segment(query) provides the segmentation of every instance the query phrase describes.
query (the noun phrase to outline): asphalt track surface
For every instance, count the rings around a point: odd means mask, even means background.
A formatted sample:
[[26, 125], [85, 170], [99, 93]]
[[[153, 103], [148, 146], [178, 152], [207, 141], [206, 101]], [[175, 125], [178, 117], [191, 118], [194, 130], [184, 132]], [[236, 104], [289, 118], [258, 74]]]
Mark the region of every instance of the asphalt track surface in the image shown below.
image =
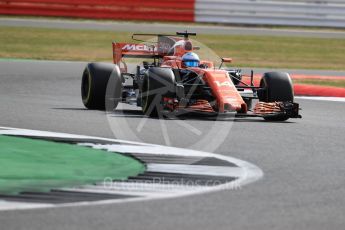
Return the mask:
[[187, 30], [203, 34], [213, 34], [236, 35], [280, 36], [303, 37], [326, 38], [337, 38], [341, 39], [345, 38], [345, 31], [340, 30], [312, 29], [287, 29], [251, 27], [240, 27], [216, 25], [211, 24], [207, 25], [178, 23], [152, 23], [109, 21], [74, 20], [58, 19], [31, 19], [27, 18], [23, 19], [2, 17], [0, 20], [0, 26], [4, 26], [50, 28], [69, 29], [75, 29], [107, 31], [118, 31], [138, 33], [174, 33], [177, 31], [182, 31]]
[[[230, 132], [215, 152], [248, 161], [260, 167], [265, 173], [263, 179], [237, 190], [226, 190], [218, 192], [174, 199], [82, 207], [75, 207], [2, 212], [0, 216], [0, 229], [45, 229], [119, 229], [123, 230], [146, 229], [216, 229], [220, 230], [237, 229], [343, 229], [345, 222], [345, 199], [344, 164], [345, 108], [344, 103], [306, 100], [298, 100], [302, 108], [303, 119], [282, 123], [274, 123], [264, 122], [260, 119], [236, 119], [233, 123]], [[0, 126], [4, 126], [71, 133], [114, 138], [108, 119], [120, 122], [128, 122], [126, 116], [106, 116], [104, 112], [85, 110], [80, 99], [80, 75], [86, 63], [48, 62], [9, 62], [1, 61], [0, 66]], [[160, 120], [148, 119], [149, 130], [142, 135], [146, 142], [165, 144], [164, 140], [157, 138]], [[168, 130], [172, 143], [177, 147], [192, 146], [194, 140], [186, 138], [177, 127]], [[127, 109], [123, 114], [129, 116], [131, 125], [139, 123], [143, 118], [135, 108]], [[207, 127], [213, 121], [189, 118], [183, 121], [201, 129]], [[215, 139], [209, 139], [211, 144]]]

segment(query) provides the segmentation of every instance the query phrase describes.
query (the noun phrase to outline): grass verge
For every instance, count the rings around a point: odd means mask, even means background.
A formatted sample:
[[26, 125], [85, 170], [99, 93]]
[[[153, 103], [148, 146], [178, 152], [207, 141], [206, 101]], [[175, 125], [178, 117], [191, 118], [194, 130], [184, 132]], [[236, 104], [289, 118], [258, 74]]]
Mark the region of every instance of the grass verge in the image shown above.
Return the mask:
[[114, 179], [125, 179], [130, 176], [134, 176], [144, 171], [144, 165], [134, 159], [118, 154], [76, 145], [51, 142], [49, 141], [7, 136], [0, 136], [0, 161], [2, 166], [0, 168], [0, 193], [11, 194], [15, 194], [24, 191], [47, 191], [53, 188], [73, 186], [97, 182], [101, 182], [107, 177]]
[[[223, 35], [198, 35], [197, 40], [210, 48], [221, 57], [234, 57], [234, 65], [241, 67], [287, 68], [302, 69], [318, 69], [341, 70], [345, 70], [345, 39], [304, 38], [294, 37]], [[121, 32], [123, 33], [77, 30], [34, 28], [26, 28], [0, 27], [0, 58], [18, 58], [39, 59], [62, 60], [99, 61], [111, 61], [112, 56], [111, 41], [116, 41], [127, 42], [131, 41], [131, 33]]]

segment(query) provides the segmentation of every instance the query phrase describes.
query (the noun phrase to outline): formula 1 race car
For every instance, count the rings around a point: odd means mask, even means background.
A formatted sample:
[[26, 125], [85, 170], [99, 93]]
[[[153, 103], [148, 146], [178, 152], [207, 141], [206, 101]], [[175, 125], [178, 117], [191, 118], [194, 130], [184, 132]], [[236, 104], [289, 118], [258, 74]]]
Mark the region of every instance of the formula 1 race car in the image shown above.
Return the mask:
[[[220, 67], [216, 68], [212, 61], [200, 60], [197, 54], [193, 52], [200, 47], [194, 47], [189, 37], [197, 34], [187, 32], [178, 32], [174, 35], [156, 34], [157, 41], [148, 43], [113, 43], [113, 63], [89, 63], [82, 74], [81, 91], [82, 101], [87, 109], [102, 109], [112, 110], [116, 108], [119, 102], [134, 104], [142, 108], [143, 113], [151, 117], [163, 117], [170, 113], [174, 114], [195, 112], [213, 115], [230, 113], [240, 117], [253, 116], [262, 117], [266, 120], [275, 121], [282, 121], [292, 118], [300, 118], [298, 104], [294, 102], [294, 95], [292, 82], [288, 73], [276, 72], [263, 73], [259, 86], [253, 86], [253, 70], [249, 76], [243, 75], [240, 69], [222, 67], [223, 63], [230, 63], [232, 58], [222, 58]], [[136, 67], [135, 71], [128, 72], [128, 67], [124, 60], [125, 57], [150, 59], [150, 62], [144, 61]], [[133, 34], [132, 39], [138, 41], [138, 36], [154, 36], [150, 34]], [[247, 83], [242, 80], [246, 77], [251, 80]], [[253, 99], [258, 99], [256, 104], [252, 106]]]

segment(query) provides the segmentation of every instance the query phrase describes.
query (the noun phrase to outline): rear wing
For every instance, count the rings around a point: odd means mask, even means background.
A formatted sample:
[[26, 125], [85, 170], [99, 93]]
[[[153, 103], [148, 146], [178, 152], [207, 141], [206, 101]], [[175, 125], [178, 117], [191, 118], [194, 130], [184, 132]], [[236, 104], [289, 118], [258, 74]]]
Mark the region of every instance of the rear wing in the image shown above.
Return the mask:
[[[188, 41], [188, 36], [192, 35], [195, 36], [195, 33], [190, 33], [186, 31], [184, 32], [179, 32], [175, 35], [153, 34], [133, 34], [132, 39], [143, 43], [118, 43], [114, 42], [112, 43], [113, 51], [113, 62], [118, 65], [122, 62], [122, 58], [126, 57], [133, 58], [162, 58], [165, 56], [183, 55], [187, 51], [193, 50], [193, 47], [190, 41]], [[148, 42], [148, 44], [145, 44], [146, 40], [141, 40], [136, 37], [141, 36], [148, 37], [157, 36], [157, 42]]]
[[158, 54], [157, 49], [156, 47], [152, 45], [152, 46], [144, 44], [126, 43], [117, 43], [113, 42], [112, 44], [113, 50], [113, 58], [114, 64], [120, 64], [123, 57], [140, 58], [156, 58], [161, 56], [159, 55]]

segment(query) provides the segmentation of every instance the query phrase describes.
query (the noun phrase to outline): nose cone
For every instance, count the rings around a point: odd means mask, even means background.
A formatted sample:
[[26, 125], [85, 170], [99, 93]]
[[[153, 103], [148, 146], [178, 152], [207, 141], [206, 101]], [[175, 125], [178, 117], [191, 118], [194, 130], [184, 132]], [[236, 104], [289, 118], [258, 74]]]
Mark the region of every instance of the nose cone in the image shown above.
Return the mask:
[[206, 70], [204, 75], [204, 79], [212, 89], [212, 93], [216, 98], [219, 112], [228, 112], [232, 111], [243, 112], [247, 112], [247, 107], [241, 96], [234, 85], [229, 76], [227, 72], [223, 70]]

